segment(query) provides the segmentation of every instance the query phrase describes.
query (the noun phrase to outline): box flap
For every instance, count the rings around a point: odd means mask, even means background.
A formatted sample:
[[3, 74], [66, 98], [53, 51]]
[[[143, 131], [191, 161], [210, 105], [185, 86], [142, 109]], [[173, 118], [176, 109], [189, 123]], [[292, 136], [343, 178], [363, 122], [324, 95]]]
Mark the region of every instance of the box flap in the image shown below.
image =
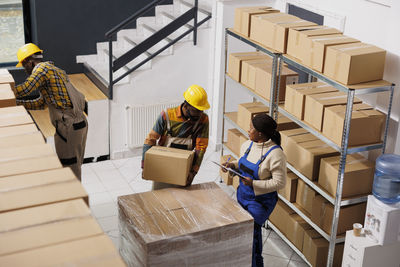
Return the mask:
[[347, 54], [351, 56], [367, 54], [374, 53], [386, 53], [386, 51], [385, 50], [370, 44], [363, 43], [359, 42], [361, 43], [354, 43], [331, 46], [330, 45], [329, 49], [337, 50], [341, 53], [343, 53]]

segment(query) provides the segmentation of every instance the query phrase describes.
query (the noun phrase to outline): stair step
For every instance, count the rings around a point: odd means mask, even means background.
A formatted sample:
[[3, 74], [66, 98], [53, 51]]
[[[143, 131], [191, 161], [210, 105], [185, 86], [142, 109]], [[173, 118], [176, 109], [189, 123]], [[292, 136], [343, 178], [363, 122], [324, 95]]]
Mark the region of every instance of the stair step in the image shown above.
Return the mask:
[[[142, 27], [147, 30], [151, 32], [153, 34], [157, 32], [158, 30], [146, 24], [143, 24]], [[164, 39], [164, 40], [170, 43], [173, 41], [171, 38], [167, 37], [165, 38]]]
[[[130, 37], [124, 36], [123, 39], [133, 47], [137, 46], [138, 43], [137, 43], [129, 38]], [[153, 55], [150, 52], [146, 51], [144, 53], [147, 57], [151, 57]]]
[[84, 74], [72, 74], [68, 75], [71, 82], [77, 90], [84, 94], [85, 97], [88, 102], [98, 100], [107, 99], [107, 98], [101, 90]]
[[[167, 14], [169, 13], [162, 11], [164, 12], [161, 12], [159, 13], [166, 17], [170, 19], [170, 21], [172, 21], [178, 18], [176, 17], [178, 16], [174, 16], [170, 14]], [[185, 27], [187, 29], [191, 29], [194, 27], [189, 24], [185, 24], [185, 25], [182, 26]]]

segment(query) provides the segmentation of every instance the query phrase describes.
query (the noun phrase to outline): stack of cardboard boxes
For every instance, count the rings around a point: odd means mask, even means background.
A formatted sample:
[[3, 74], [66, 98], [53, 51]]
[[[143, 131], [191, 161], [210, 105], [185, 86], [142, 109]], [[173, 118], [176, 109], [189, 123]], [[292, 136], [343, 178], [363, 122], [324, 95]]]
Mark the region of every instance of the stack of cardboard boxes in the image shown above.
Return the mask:
[[[2, 234], [0, 238], [0, 266], [25, 266], [29, 263], [34, 263], [38, 266], [49, 265], [72, 265], [84, 262], [90, 265], [109, 264], [116, 266], [125, 266], [111, 240], [106, 236], [90, 213], [88, 206], [88, 196], [81, 184], [69, 168], [63, 168], [57, 156], [49, 144], [45, 144], [42, 136], [24, 107], [15, 105], [15, 97], [11, 90], [15, 86], [11, 75], [5, 70], [0, 70], [0, 85], [11, 92], [13, 101], [8, 101], [8, 107], [0, 106], [0, 230]], [[0, 104], [6, 103], [2, 95], [0, 91]]]

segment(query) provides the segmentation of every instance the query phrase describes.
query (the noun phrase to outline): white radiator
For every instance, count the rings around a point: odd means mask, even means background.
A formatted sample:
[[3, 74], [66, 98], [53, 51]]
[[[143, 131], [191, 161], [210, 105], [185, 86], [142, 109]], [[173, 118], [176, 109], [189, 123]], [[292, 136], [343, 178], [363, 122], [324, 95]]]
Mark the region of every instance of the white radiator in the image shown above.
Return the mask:
[[171, 107], [179, 106], [182, 102], [177, 102], [173, 103], [165, 103], [152, 105], [140, 106], [127, 106], [126, 109], [127, 115], [126, 113], [127, 123], [126, 121], [127, 128], [126, 141], [127, 147], [131, 149], [143, 146], [144, 141], [147, 135], [153, 127], [156, 120], [161, 111]]

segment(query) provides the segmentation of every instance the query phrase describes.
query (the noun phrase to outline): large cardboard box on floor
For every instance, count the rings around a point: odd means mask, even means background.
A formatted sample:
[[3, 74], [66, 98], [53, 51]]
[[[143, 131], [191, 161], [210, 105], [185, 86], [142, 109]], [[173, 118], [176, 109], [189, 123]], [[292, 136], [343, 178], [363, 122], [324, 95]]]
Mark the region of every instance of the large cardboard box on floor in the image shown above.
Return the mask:
[[8, 107], [0, 108], [0, 127], [5, 127], [19, 125], [28, 124], [32, 124], [34, 123], [32, 119], [26, 110], [23, 106], [15, 106], [11, 107]]
[[302, 180], [298, 179], [297, 189], [296, 198], [296, 203], [305, 211], [303, 211], [307, 216], [311, 218], [312, 211], [313, 207], [313, 202], [316, 196], [317, 196], [317, 192], [308, 185]]
[[[343, 198], [360, 195], [364, 195], [370, 193], [372, 189], [375, 168], [375, 164], [359, 154], [351, 154], [346, 156], [346, 162], [343, 182], [342, 195]], [[318, 184], [330, 194], [334, 197], [336, 196], [337, 182], [339, 170], [340, 156], [335, 156], [321, 159], [320, 171], [318, 180]]]
[[0, 257], [5, 255], [50, 245], [102, 234], [103, 230], [92, 216], [90, 210], [85, 202], [81, 199], [76, 199], [57, 203], [2, 213], [0, 215], [0, 231], [2, 234], [0, 245]]
[[[317, 224], [323, 230], [330, 235], [331, 234], [331, 230], [333, 218], [334, 206], [324, 198], [320, 195], [315, 197], [312, 209], [312, 214], [311, 218], [313, 222]], [[363, 221], [365, 214], [366, 207], [366, 203], [361, 203], [359, 204], [345, 206], [340, 208], [338, 225], [337, 228], [337, 235], [343, 234], [348, 230], [352, 229], [354, 223], [359, 223]]]
[[[346, 105], [347, 101], [347, 94], [340, 92], [329, 92], [331, 93], [326, 93], [307, 95], [306, 97], [304, 113], [304, 121], [308, 123], [312, 126], [318, 131], [322, 131], [325, 108], [328, 107], [338, 105]], [[361, 103], [361, 100], [357, 98], [354, 98], [354, 104]]]
[[16, 106], [16, 99], [14, 94], [9, 84], [0, 84], [0, 108], [14, 106]]
[[85, 190], [70, 168], [61, 168], [57, 169], [31, 173], [22, 175], [18, 175], [10, 177], [0, 178], [0, 191], [3, 192], [0, 196], [0, 212], [4, 212], [58, 202], [76, 199], [83, 199], [88, 205], [88, 196]]
[[[221, 169], [220, 172], [221, 177], [225, 184], [230, 185], [234, 184], [233, 183], [233, 179], [232, 175], [229, 174], [229, 172], [223, 172]], [[231, 155], [223, 155], [220, 160], [221, 165], [222, 164], [229, 161], [230, 162], [234, 161], [237, 159]]]
[[288, 231], [288, 226], [287, 228], [288, 223], [288, 219], [287, 219], [291, 214], [295, 214], [295, 211], [294, 211], [281, 200], [279, 198], [278, 201], [274, 209], [270, 215], [269, 219], [275, 227], [276, 226], [285, 236]]
[[277, 51], [282, 53], [286, 53], [287, 41], [289, 28], [317, 25], [315, 23], [303, 20], [295, 16], [283, 13], [274, 13], [272, 14], [256, 15], [252, 17], [250, 33], [250, 38], [258, 42], [267, 47], [269, 47]]
[[0, 257], [0, 266], [24, 267], [29, 266], [83, 266], [92, 267], [105, 266], [121, 267], [126, 265], [121, 258], [113, 243], [107, 235], [104, 234], [85, 238], [57, 244], [50, 246], [41, 247], [21, 252]]
[[313, 82], [309, 83], [286, 85], [285, 103], [284, 106], [285, 110], [295, 116], [302, 121], [304, 118], [305, 102], [307, 94], [308, 95], [324, 93], [333, 92], [339, 91], [337, 89], [322, 82]]
[[297, 175], [292, 172], [288, 171], [286, 177], [286, 184], [284, 188], [278, 190], [278, 193], [283, 197], [289, 201], [291, 202], [295, 202], [296, 200], [296, 196], [298, 180], [299, 179]]
[[3, 149], [9, 148], [26, 147], [30, 146], [33, 144], [40, 145], [38, 144], [44, 145], [45, 143], [43, 136], [40, 132], [36, 131], [38, 132], [32, 133], [22, 134], [13, 136], [1, 137], [0, 138], [0, 150]]
[[312, 26], [298, 27], [289, 29], [288, 34], [287, 54], [300, 60], [301, 62], [301, 53], [303, 52], [305, 40], [309, 37], [316, 36], [331, 36], [329, 35], [343, 33], [337, 29], [326, 26], [320, 25], [314, 25]]
[[287, 217], [287, 230], [286, 235], [289, 240], [301, 251], [302, 251], [303, 247], [303, 242], [304, 234], [305, 230], [308, 230], [312, 228], [300, 215], [296, 214], [291, 214], [291, 215]]
[[227, 145], [230, 150], [236, 155], [239, 156], [240, 154], [241, 143], [241, 139], [247, 139], [240, 131], [235, 128], [231, 128], [233, 129], [228, 129], [227, 134]]
[[38, 130], [35, 124], [31, 124], [20, 125], [5, 127], [0, 127], [0, 138], [13, 136], [32, 133], [38, 132]]
[[158, 146], [152, 146], [145, 154], [143, 173], [143, 179], [159, 182], [184, 186], [187, 184], [187, 179], [192, 166], [194, 155], [194, 151], [192, 151], [174, 148], [170, 148]]
[[248, 37], [250, 36], [251, 21], [251, 17], [254, 15], [273, 13], [277, 13], [280, 11], [270, 7], [264, 6], [251, 6], [249, 7], [244, 7], [236, 8], [235, 11], [234, 30]]
[[6, 70], [5, 69], [1, 69], [0, 74], [0, 84], [8, 84], [10, 85], [13, 90], [15, 86], [15, 84], [14, 79], [12, 75]]
[[[350, 129], [348, 141], [349, 146], [365, 145], [366, 144], [378, 143], [382, 141], [382, 133], [384, 129], [386, 114], [374, 109], [369, 105], [365, 104], [354, 104], [350, 124]], [[322, 133], [338, 145], [341, 146], [346, 110], [346, 106], [340, 105], [342, 106], [334, 106], [325, 108]]]
[[[329, 245], [328, 241], [319, 234], [319, 233], [312, 229], [308, 230], [305, 230], [303, 242], [303, 251], [302, 249], [303, 254], [311, 265], [317, 267], [325, 267], [327, 263]], [[343, 254], [344, 245], [342, 244], [335, 245], [335, 250], [333, 262], [333, 266], [337, 267], [341, 266]]]
[[264, 53], [258, 52], [241, 52], [237, 53], [233, 53], [229, 54], [228, 67], [228, 73], [232, 79], [236, 80], [237, 82], [241, 82], [242, 63], [248, 60], [252, 60], [269, 59], [270, 57]]
[[253, 218], [222, 190], [214, 183], [203, 183], [184, 188], [170, 188], [118, 197], [120, 230], [122, 238], [121, 242], [120, 253], [129, 266], [195, 266], [217, 266], [221, 265], [238, 266], [250, 266], [254, 223]]
[[378, 47], [369, 44], [361, 43], [350, 43], [352, 44], [336, 45], [327, 47], [323, 73], [327, 76], [337, 81], [346, 85], [350, 85], [365, 82], [379, 80], [383, 79], [384, 67], [385, 63], [386, 51]]
[[359, 40], [340, 34], [335, 34], [331, 35], [315, 36], [311, 36], [304, 38], [299, 55], [302, 63], [307, 66], [313, 69], [322, 73], [324, 68], [324, 63], [326, 52], [328, 46], [344, 44], [353, 43], [358, 43]]

